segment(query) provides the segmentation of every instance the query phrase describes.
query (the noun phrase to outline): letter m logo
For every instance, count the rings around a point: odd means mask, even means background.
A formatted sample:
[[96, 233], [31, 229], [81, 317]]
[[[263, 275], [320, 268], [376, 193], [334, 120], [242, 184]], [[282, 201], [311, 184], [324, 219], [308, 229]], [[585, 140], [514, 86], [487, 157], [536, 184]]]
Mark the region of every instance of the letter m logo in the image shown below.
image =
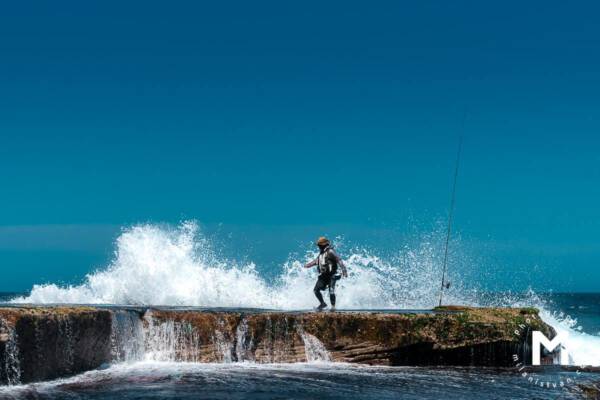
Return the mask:
[[[558, 334], [550, 341], [542, 332], [538, 331], [532, 331], [532, 365], [537, 366], [541, 365], [540, 359], [541, 345], [543, 345], [547, 350], [551, 352], [561, 344], [567, 337], [567, 333], [562, 333]], [[560, 355], [560, 365], [569, 365], [569, 357], [568, 352], [563, 346], [559, 347]]]

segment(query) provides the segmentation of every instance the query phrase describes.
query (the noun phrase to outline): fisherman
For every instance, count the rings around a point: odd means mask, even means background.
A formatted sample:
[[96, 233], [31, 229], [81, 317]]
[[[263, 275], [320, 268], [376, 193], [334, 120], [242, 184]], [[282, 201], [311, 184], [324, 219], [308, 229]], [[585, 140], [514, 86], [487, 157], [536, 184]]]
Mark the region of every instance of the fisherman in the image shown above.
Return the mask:
[[316, 259], [304, 265], [304, 268], [310, 268], [314, 266], [318, 267], [319, 274], [318, 279], [314, 288], [314, 293], [321, 304], [315, 309], [320, 311], [328, 306], [324, 301], [321, 292], [328, 288], [331, 305], [331, 311], [335, 311], [336, 300], [335, 289], [336, 281], [342, 278], [338, 273], [338, 267], [341, 268], [342, 275], [344, 278], [348, 277], [346, 267], [342, 261], [332, 248], [328, 239], [324, 237], [320, 237], [316, 243], [319, 249], [319, 254]]

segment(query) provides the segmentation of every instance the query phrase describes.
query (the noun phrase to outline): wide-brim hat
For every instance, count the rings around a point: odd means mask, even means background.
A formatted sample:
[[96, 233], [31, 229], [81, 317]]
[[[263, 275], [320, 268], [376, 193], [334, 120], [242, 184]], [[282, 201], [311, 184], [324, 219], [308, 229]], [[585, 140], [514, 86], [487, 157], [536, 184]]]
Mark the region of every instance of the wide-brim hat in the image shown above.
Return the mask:
[[330, 244], [329, 240], [325, 237], [321, 237], [316, 241], [316, 245], [321, 246], [325, 246]]

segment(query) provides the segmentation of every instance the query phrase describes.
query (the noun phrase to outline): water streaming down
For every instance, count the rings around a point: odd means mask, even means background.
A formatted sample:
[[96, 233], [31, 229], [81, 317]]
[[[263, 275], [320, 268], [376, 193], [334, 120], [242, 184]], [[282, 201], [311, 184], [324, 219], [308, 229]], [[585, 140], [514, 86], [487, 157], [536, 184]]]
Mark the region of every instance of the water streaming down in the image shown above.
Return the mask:
[[213, 339], [218, 357], [223, 363], [230, 363], [234, 361], [234, 346], [232, 342], [227, 339], [225, 335], [221, 330], [217, 329], [214, 334]]
[[250, 362], [254, 361], [253, 353], [249, 350], [253, 347], [253, 337], [249, 334], [248, 325], [248, 321], [244, 316], [236, 329], [236, 343], [235, 350], [236, 360], [239, 362]]
[[266, 357], [269, 363], [287, 362], [289, 355], [295, 353], [293, 348], [295, 344], [295, 340], [297, 333], [296, 327], [288, 319], [286, 315], [285, 317], [275, 318], [267, 317], [265, 329], [266, 335], [266, 339], [263, 344]]
[[21, 371], [19, 357], [19, 349], [17, 343], [18, 339], [15, 330], [11, 327], [7, 325], [0, 318], [0, 334], [6, 335], [8, 339], [4, 342], [5, 344], [4, 358], [0, 367], [0, 380], [5, 380], [8, 385], [18, 385], [21, 381]]
[[135, 311], [116, 310], [112, 312], [111, 341], [111, 354], [115, 362], [125, 362], [140, 361], [144, 359], [145, 355], [145, 331], [139, 313]]
[[[304, 353], [307, 361], [330, 361], [331, 359], [324, 346], [316, 337], [305, 332], [300, 321], [290, 323], [287, 317], [276, 317], [266, 316], [264, 328], [259, 342], [255, 344], [254, 333], [249, 327], [247, 317], [241, 316], [231, 336], [226, 321], [218, 318], [215, 325], [203, 325], [202, 330], [212, 332], [204, 336], [198, 331], [198, 327], [188, 322], [154, 317], [152, 311], [146, 311], [142, 316], [139, 312], [118, 310], [112, 312], [113, 316], [111, 334], [111, 353], [114, 362], [156, 361], [161, 362], [201, 362], [207, 359], [223, 363], [242, 362], [256, 362], [255, 351], [261, 358], [261, 362], [288, 362], [296, 357], [296, 338], [301, 338], [304, 348]], [[206, 355], [207, 348], [212, 355]]]
[[304, 345], [307, 362], [331, 362], [331, 357], [329, 353], [326, 349], [322, 342], [316, 337], [310, 334], [305, 332], [301, 325], [298, 325], [297, 330], [303, 341]]
[[235, 337], [231, 339], [227, 331], [226, 321], [218, 319], [214, 328], [206, 325], [205, 330], [212, 330], [208, 337], [204, 336], [188, 321], [161, 318], [156, 318], [150, 310], [141, 314], [137, 311], [126, 311], [118, 310], [113, 312], [113, 320], [111, 336], [111, 348], [114, 362], [156, 361], [163, 362], [203, 362], [202, 350], [208, 348], [214, 356], [209, 358], [225, 363], [230, 363], [236, 361], [253, 361], [252, 339], [249, 335], [247, 321], [242, 318], [235, 330]]
[[[253, 263], [241, 264], [218, 257], [207, 239], [193, 222], [186, 222], [175, 228], [146, 224], [134, 226], [124, 231], [118, 239], [115, 258], [107, 268], [90, 274], [82, 285], [61, 287], [55, 284], [36, 285], [28, 296], [14, 299], [14, 303], [89, 303], [150, 305], [154, 304], [217, 307], [244, 307], [282, 309], [311, 309], [315, 301], [312, 295], [315, 277], [314, 272], [300, 267], [315, 254], [309, 252], [303, 260], [291, 259], [281, 266], [281, 274], [275, 279], [268, 280], [259, 275]], [[381, 257], [370, 251], [341, 252], [351, 275], [339, 283], [338, 307], [349, 309], [427, 309], [436, 305], [439, 288], [430, 283], [439, 281], [441, 273], [443, 235], [430, 234], [410, 246], [402, 247], [396, 255]], [[486, 297], [471, 283], [467, 288], [460, 277], [466, 273], [468, 258], [460, 254], [454, 256], [448, 279], [454, 283], [444, 297], [447, 304], [514, 306], [534, 306], [540, 308], [542, 317], [556, 329], [570, 333], [567, 345], [571, 348], [573, 362], [577, 364], [600, 364], [600, 337], [576, 330], [570, 320], [553, 314], [545, 301], [532, 293], [524, 297], [502, 294]], [[146, 343], [145, 358], [170, 361], [178, 351], [172, 337], [177, 334], [181, 340], [195, 342], [185, 326], [163, 322], [155, 325], [146, 320], [150, 330]], [[239, 338], [226, 338], [215, 332], [214, 340], [224, 361], [247, 357], [237, 351]], [[281, 349], [287, 345], [274, 337], [271, 344], [264, 349], [274, 363], [281, 358]], [[277, 320], [269, 329], [290, 329]], [[139, 350], [122, 350], [133, 354], [124, 357], [139, 357]], [[194, 354], [188, 354], [188, 360], [194, 360]], [[458, 242], [451, 248], [461, 249]]]

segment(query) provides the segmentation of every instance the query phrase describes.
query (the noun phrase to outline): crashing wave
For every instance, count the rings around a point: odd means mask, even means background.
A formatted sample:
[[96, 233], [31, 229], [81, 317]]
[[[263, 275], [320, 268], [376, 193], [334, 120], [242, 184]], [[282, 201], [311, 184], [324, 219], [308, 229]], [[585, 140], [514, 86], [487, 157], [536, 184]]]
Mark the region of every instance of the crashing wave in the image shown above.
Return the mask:
[[[173, 229], [152, 225], [140, 225], [129, 228], [117, 239], [115, 260], [105, 269], [89, 274], [81, 285], [61, 286], [54, 284], [34, 285], [30, 295], [12, 300], [18, 303], [69, 303], [203, 306], [210, 307], [250, 307], [280, 309], [306, 309], [315, 305], [312, 291], [315, 281], [315, 272], [301, 268], [303, 263], [316, 254], [307, 254], [304, 260], [290, 260], [282, 265], [280, 276], [272, 281], [264, 279], [257, 272], [254, 264], [241, 265], [233, 261], [219, 259], [195, 222], [186, 222]], [[344, 260], [349, 269], [349, 277], [339, 283], [339, 308], [431, 308], [435, 303], [439, 288], [433, 283], [439, 281], [438, 252], [428, 241], [412, 249], [404, 249], [402, 253], [388, 261], [366, 251], [352, 253]], [[456, 285], [447, 293], [449, 303], [464, 303], [465, 297], [460, 285]]]
[[[115, 258], [108, 267], [87, 275], [82, 285], [60, 286], [53, 284], [35, 285], [28, 296], [13, 299], [12, 303], [64, 303], [97, 304], [174, 305], [217, 307], [242, 307], [280, 309], [310, 309], [315, 303], [312, 292], [316, 272], [302, 268], [303, 263], [314, 257], [315, 253], [307, 253], [303, 260], [289, 260], [281, 266], [281, 272], [276, 279], [268, 280], [260, 276], [254, 264], [242, 264], [219, 258], [195, 222], [185, 222], [174, 228], [148, 224], [134, 226], [124, 231], [117, 240]], [[406, 246], [394, 256], [383, 258], [365, 250], [352, 252], [344, 259], [350, 276], [339, 283], [338, 307], [348, 309], [429, 309], [436, 305], [439, 292], [441, 251], [429, 237], [410, 248]], [[574, 321], [555, 315], [544, 301], [532, 292], [526, 295], [490, 295], [462, 283], [460, 268], [451, 269], [449, 278], [454, 284], [445, 295], [445, 303], [479, 306], [534, 306], [540, 308], [542, 318], [560, 332], [568, 332], [572, 362], [577, 365], [600, 363], [600, 337], [587, 334], [574, 329]]]

